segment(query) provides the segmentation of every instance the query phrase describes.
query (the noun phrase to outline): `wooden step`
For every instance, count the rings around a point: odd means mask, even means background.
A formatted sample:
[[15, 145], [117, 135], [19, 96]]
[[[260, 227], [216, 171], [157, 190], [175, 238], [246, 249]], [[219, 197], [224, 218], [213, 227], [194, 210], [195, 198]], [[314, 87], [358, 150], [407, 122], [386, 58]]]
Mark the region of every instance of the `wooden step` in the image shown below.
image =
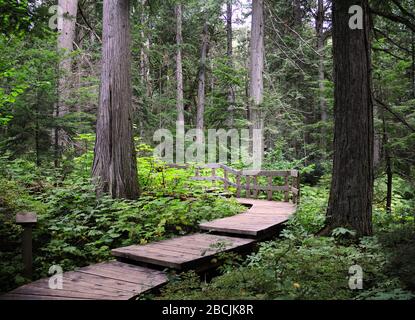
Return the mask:
[[138, 296], [152, 289], [157, 288], [168, 282], [168, 279], [165, 273], [155, 270], [138, 266], [130, 265], [116, 261], [112, 261], [93, 265], [70, 272], [63, 273], [62, 277], [63, 281], [63, 285], [62, 289], [53, 289], [49, 288], [49, 278], [45, 278], [20, 287], [5, 295], [0, 296], [0, 300], [128, 300]]
[[241, 214], [200, 224], [199, 227], [203, 230], [211, 232], [242, 237], [250, 237], [259, 240], [275, 235], [281, 228], [284, 223], [287, 222], [291, 215], [295, 213], [296, 207], [294, 204], [286, 202], [273, 202], [264, 200], [248, 199], [237, 199], [239, 203], [250, 206], [246, 213]]
[[231, 251], [242, 252], [249, 249], [254, 245], [255, 241], [251, 239], [246, 239], [208, 234], [192, 234], [194, 235], [185, 236], [143, 245], [135, 245], [112, 250], [112, 254], [119, 259], [125, 262], [143, 263], [161, 267], [166, 267], [181, 271], [193, 269], [197, 271], [205, 270], [213, 267], [217, 265], [218, 261], [214, 259], [218, 253]]

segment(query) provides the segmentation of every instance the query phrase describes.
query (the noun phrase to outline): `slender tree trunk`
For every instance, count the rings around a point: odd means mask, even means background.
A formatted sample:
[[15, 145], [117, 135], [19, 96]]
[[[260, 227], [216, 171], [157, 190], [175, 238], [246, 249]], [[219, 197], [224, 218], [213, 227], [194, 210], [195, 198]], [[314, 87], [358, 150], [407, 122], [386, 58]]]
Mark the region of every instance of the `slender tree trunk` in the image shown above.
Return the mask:
[[411, 33], [412, 45], [411, 43], [412, 59], [412, 93], [414, 100], [415, 98], [415, 33], [413, 30]]
[[388, 146], [389, 140], [384, 112], [383, 110], [382, 113], [383, 135], [384, 156], [385, 158], [385, 163], [387, 179], [387, 184], [386, 207], [386, 212], [391, 213], [392, 211], [392, 194], [393, 178], [392, 163], [390, 153], [389, 144]]
[[176, 72], [177, 90], [176, 99], [177, 117], [177, 121], [180, 125], [184, 126], [184, 103], [183, 98], [184, 100], [183, 89], [183, 79], [182, 56], [182, 45], [183, 41], [182, 36], [182, 4], [178, 3], [175, 8], [176, 18], [176, 43], [177, 47], [176, 52]]
[[[250, 84], [249, 88], [250, 108], [249, 113], [250, 119], [251, 139], [253, 136], [253, 130], [256, 129], [263, 130], [263, 119], [261, 111], [261, 105], [263, 102], [263, 83], [264, 61], [264, 4], [263, 0], [253, 0], [252, 7], [252, 20], [250, 46], [250, 59], [249, 74]], [[252, 153], [252, 143], [250, 149]]]
[[[340, 227], [353, 228], [359, 236], [372, 234], [373, 163], [373, 142], [374, 138], [373, 119], [373, 108], [371, 86], [370, 26], [368, 0], [333, 0], [333, 39], [335, 78], [335, 116], [333, 173], [327, 217], [327, 227], [320, 233], [329, 234], [335, 228]], [[350, 7], [355, 4], [362, 6], [364, 13], [364, 30], [349, 28], [349, 20], [351, 16], [348, 12]]]
[[[73, 45], [76, 34], [76, 21], [78, 5], [78, 0], [68, 1], [70, 0], [59, 0], [58, 4], [63, 10], [62, 22], [59, 27], [58, 45], [57, 46], [60, 53], [63, 57], [59, 65], [58, 94], [58, 100], [55, 109], [55, 116], [57, 119], [64, 116], [70, 112], [69, 107], [67, 102], [70, 97], [72, 84], [72, 60], [71, 56], [73, 49]], [[54, 138], [55, 158], [55, 166], [59, 166], [59, 158], [63, 148], [64, 148], [70, 144], [70, 138], [67, 132], [58, 125], [53, 132]]]
[[321, 135], [321, 146], [325, 152], [327, 146], [326, 135], [326, 125], [328, 117], [327, 112], [327, 103], [325, 97], [325, 89], [324, 60], [325, 62], [324, 49], [325, 45], [324, 40], [324, 19], [325, 15], [324, 6], [324, 0], [318, 0], [318, 4], [316, 24], [317, 40], [317, 51], [319, 55], [318, 70], [319, 91], [320, 113], [320, 118], [322, 122]]
[[101, 86], [96, 135], [95, 153], [93, 169], [93, 176], [96, 181], [98, 194], [109, 193], [112, 197], [134, 199], [138, 197], [139, 192], [137, 175], [136, 158], [133, 137], [133, 130], [132, 121], [133, 117], [132, 106], [132, 92], [130, 72], [131, 68], [130, 43], [129, 0], [104, 0], [103, 9], [103, 40]]
[[147, 19], [145, 10], [146, 0], [141, 0], [141, 15], [140, 20], [141, 28], [140, 35], [143, 40], [143, 44], [141, 48], [140, 59], [140, 70], [142, 83], [146, 91], [146, 96], [149, 97], [151, 96], [152, 92], [150, 77], [150, 65], [149, 58], [148, 54], [150, 50], [150, 40], [145, 30], [147, 25]]
[[[206, 74], [206, 65], [208, 49], [209, 41], [208, 24], [206, 20], [203, 27], [202, 37], [202, 41], [199, 70], [198, 81], [197, 107], [196, 129], [200, 130], [204, 130], [204, 122], [205, 100]], [[198, 137], [198, 142], [202, 142], [201, 137]]]
[[301, 0], [293, 0], [293, 8], [294, 12], [293, 14], [294, 20], [294, 24], [297, 26], [301, 25], [302, 21], [302, 13], [301, 4]]
[[[232, 70], [234, 66], [233, 59], [233, 30], [232, 26], [233, 14], [233, 0], [227, 0], [227, 29], [226, 27], [227, 33], [227, 51], [228, 67]], [[234, 87], [232, 83], [230, 83], [228, 89], [228, 94], [227, 98], [228, 100], [228, 123], [231, 128], [234, 122], [235, 97], [235, 92]]]

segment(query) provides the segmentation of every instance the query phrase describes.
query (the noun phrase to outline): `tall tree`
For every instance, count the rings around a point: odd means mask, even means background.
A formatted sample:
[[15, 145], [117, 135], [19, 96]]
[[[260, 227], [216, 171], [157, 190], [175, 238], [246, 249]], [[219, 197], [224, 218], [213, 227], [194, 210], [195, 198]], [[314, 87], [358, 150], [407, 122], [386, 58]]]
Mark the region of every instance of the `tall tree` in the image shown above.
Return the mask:
[[[250, 100], [249, 107], [250, 127], [252, 133], [254, 129], [263, 129], [263, 119], [261, 109], [261, 105], [263, 101], [263, 92], [264, 86], [263, 82], [264, 62], [264, 4], [263, 0], [253, 0], [252, 5], [252, 23], [251, 28], [250, 51], [249, 80], [250, 80], [249, 89], [249, 96]], [[252, 145], [250, 149], [252, 150]]]
[[[196, 129], [200, 130], [204, 130], [204, 123], [205, 101], [206, 74], [206, 66], [208, 50], [209, 42], [209, 33], [208, 22], [206, 19], [203, 26], [202, 37], [202, 43], [200, 53], [200, 58], [198, 80], [197, 107]], [[202, 142], [200, 137], [198, 135], [198, 142]]]
[[[58, 119], [68, 114], [70, 110], [68, 103], [71, 93], [71, 86], [73, 82], [71, 78], [72, 70], [72, 55], [76, 33], [76, 21], [78, 4], [78, 0], [59, 0], [58, 4], [62, 11], [61, 23], [58, 24], [58, 29], [59, 33], [58, 40], [58, 50], [62, 53], [63, 57], [59, 65], [58, 100], [55, 109], [55, 117]], [[62, 127], [62, 122], [59, 122], [54, 132], [55, 156], [55, 165], [58, 166], [58, 160], [61, 150], [70, 143], [68, 133]]]
[[98, 116], [96, 132], [96, 139], [93, 169], [93, 176], [96, 180], [98, 193], [109, 193], [112, 197], [134, 199], [138, 197], [139, 192], [136, 163], [136, 157], [133, 138], [133, 115], [131, 98], [132, 94], [130, 71], [131, 67], [130, 44], [129, 0], [114, 1], [110, 0], [104, 0], [103, 7], [103, 38], [101, 84]]
[[148, 21], [145, 8], [146, 6], [147, 0], [141, 0], [141, 13], [140, 20], [141, 28], [140, 35], [142, 39], [143, 43], [140, 54], [140, 71], [142, 84], [146, 91], [146, 96], [150, 98], [152, 91], [150, 77], [150, 63], [149, 58], [150, 44], [150, 40], [147, 31], [146, 32]]
[[316, 23], [317, 44], [318, 60], [318, 73], [319, 93], [320, 115], [320, 120], [322, 121], [321, 138], [321, 146], [325, 152], [326, 146], [326, 133], [325, 126], [328, 118], [327, 111], [327, 102], [325, 98], [325, 73], [324, 64], [325, 58], [324, 54], [325, 42], [324, 24], [325, 18], [325, 13], [324, 0], [318, 0], [317, 4]]
[[[327, 224], [322, 233], [326, 234], [338, 227], [345, 227], [354, 229], [359, 236], [372, 234], [373, 165], [373, 142], [374, 138], [372, 93], [371, 86], [370, 22], [368, 0], [333, 0], [333, 36], [335, 91], [335, 107], [334, 154], [333, 172], [327, 216]], [[363, 29], [351, 29], [348, 22], [352, 17], [349, 13], [349, 8], [354, 5], [359, 5], [363, 10]]]
[[[227, 61], [229, 69], [232, 70], [234, 66], [233, 59], [233, 29], [232, 25], [233, 19], [233, 0], [227, 0], [226, 28], [227, 34], [227, 57], [228, 61]], [[228, 103], [228, 123], [231, 128], [233, 126], [234, 118], [235, 96], [235, 90], [233, 85], [231, 81], [228, 87], [228, 93], [227, 97]]]
[[175, 5], [176, 23], [176, 71], [177, 91], [176, 95], [177, 121], [180, 125], [184, 125], [184, 112], [183, 89], [183, 79], [182, 56], [182, 45], [183, 41], [182, 34], [182, 5], [183, 4], [179, 3]]

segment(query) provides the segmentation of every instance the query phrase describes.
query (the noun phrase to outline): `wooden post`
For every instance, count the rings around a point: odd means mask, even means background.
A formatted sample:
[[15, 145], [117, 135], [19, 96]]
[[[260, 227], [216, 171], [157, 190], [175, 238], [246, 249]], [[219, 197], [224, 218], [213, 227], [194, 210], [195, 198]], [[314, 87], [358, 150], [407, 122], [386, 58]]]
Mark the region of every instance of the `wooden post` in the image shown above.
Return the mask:
[[241, 194], [241, 177], [239, 173], [236, 177], [237, 191], [237, 198], [240, 198]]
[[285, 202], [289, 202], [289, 187], [290, 189], [289, 181], [289, 177], [287, 172], [287, 175], [285, 177], [285, 188], [286, 190], [284, 192], [284, 200]]
[[16, 216], [16, 223], [20, 225], [24, 228], [22, 236], [22, 254], [24, 266], [24, 274], [23, 274], [26, 278], [31, 279], [33, 274], [32, 271], [32, 230], [33, 226], [37, 223], [37, 217], [35, 213], [18, 213]]
[[273, 178], [274, 177], [270, 176], [268, 178], [268, 186], [267, 197], [268, 201], [271, 201], [272, 199], [272, 184]]
[[216, 186], [216, 169], [212, 168], [211, 171], [212, 182], [212, 186]]
[[253, 197], [256, 199], [258, 196], [258, 188], [257, 190], [258, 184], [258, 180], [257, 176], [254, 176], [253, 181]]
[[246, 176], [246, 198], [250, 198], [250, 176]]
[[224, 170], [224, 187], [225, 191], [228, 191], [228, 174], [226, 169], [222, 169]]

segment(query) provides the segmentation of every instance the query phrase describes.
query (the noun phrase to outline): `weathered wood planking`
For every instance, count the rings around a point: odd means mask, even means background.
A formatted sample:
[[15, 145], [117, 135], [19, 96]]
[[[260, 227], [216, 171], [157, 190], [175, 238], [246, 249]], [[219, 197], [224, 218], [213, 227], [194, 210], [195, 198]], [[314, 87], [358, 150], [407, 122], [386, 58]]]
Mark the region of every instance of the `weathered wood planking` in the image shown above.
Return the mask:
[[248, 199], [237, 199], [239, 203], [252, 206], [245, 213], [200, 224], [200, 228], [206, 231], [223, 234], [227, 234], [239, 236], [246, 236], [261, 239], [273, 235], [279, 230], [281, 225], [288, 220], [291, 215], [295, 212], [296, 208], [294, 204], [286, 202], [273, 202], [264, 200]]
[[75, 271], [63, 273], [62, 277], [63, 283], [62, 289], [49, 289], [49, 278], [42, 279], [18, 288], [7, 294], [0, 297], [0, 300], [129, 300], [151, 289], [159, 287], [169, 281], [166, 274], [160, 271], [150, 269], [138, 266], [130, 265], [116, 261], [112, 261], [93, 265]]
[[194, 235], [185, 236], [148, 244], [146, 245], [135, 245], [112, 250], [112, 254], [119, 259], [130, 262], [142, 263], [175, 269], [180, 271], [194, 269], [198, 271], [207, 269], [215, 265], [213, 258], [220, 252], [238, 251], [237, 252], [246, 250], [256, 242], [254, 240], [206, 234], [192, 234]]

